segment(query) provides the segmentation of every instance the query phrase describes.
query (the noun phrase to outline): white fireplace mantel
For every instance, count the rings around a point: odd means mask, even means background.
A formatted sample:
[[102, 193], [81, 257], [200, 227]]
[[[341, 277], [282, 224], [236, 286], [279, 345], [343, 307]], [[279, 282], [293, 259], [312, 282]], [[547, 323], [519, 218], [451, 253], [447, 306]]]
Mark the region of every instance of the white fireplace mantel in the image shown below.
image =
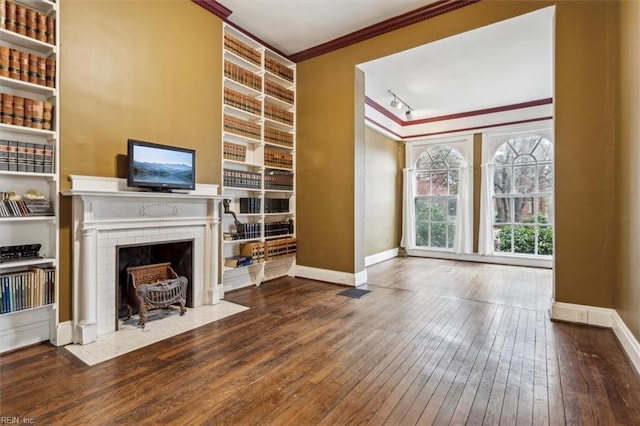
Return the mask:
[[73, 342], [83, 344], [91, 343], [101, 335], [113, 332], [117, 330], [116, 301], [116, 248], [123, 245], [159, 243], [185, 239], [193, 239], [193, 272], [192, 285], [194, 306], [219, 303], [223, 291], [218, 276], [218, 248], [219, 204], [223, 197], [217, 195], [218, 185], [197, 184], [195, 191], [180, 193], [143, 192], [126, 187], [126, 179], [71, 175], [72, 188], [62, 193], [73, 198], [73, 315], [72, 322]]

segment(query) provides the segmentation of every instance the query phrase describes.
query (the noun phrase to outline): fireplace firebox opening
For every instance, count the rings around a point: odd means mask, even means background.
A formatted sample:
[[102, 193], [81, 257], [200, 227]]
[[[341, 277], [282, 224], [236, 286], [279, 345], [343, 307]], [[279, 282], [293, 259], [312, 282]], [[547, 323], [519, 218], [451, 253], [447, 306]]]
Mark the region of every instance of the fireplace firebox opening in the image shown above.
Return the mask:
[[[116, 330], [118, 330], [120, 320], [126, 320], [129, 315], [127, 305], [129, 288], [132, 284], [127, 273], [127, 268], [168, 262], [178, 276], [184, 276], [188, 281], [186, 296], [186, 307], [193, 307], [193, 240], [178, 240], [163, 242], [116, 246], [116, 253], [117, 276], [116, 283]], [[138, 314], [138, 307], [133, 305], [133, 314]]]

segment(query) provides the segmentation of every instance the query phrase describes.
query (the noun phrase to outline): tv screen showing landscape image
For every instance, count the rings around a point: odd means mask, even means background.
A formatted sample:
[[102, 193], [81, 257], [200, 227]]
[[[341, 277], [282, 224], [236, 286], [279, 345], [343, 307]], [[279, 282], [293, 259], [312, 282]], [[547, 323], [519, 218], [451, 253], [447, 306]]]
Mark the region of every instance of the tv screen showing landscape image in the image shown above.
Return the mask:
[[129, 139], [128, 144], [128, 164], [128, 185], [134, 187], [145, 187], [151, 189], [195, 189], [195, 150], [162, 145]]

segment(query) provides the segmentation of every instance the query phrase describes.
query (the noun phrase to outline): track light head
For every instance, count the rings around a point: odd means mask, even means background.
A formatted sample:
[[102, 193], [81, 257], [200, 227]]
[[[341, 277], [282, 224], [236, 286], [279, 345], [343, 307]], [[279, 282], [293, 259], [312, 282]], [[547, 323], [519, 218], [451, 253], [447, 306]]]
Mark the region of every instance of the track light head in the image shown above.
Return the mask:
[[411, 109], [409, 109], [405, 112], [405, 116], [407, 120], [413, 120], [413, 113]]
[[397, 109], [401, 109], [403, 105], [402, 102], [401, 102], [398, 100], [396, 95], [393, 95], [393, 99], [390, 104], [390, 106]]

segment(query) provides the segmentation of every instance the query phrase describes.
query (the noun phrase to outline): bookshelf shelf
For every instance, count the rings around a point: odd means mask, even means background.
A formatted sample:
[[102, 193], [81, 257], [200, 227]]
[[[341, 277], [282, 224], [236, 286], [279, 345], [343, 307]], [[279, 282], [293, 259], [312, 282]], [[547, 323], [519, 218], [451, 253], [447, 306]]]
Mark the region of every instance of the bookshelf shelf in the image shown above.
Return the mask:
[[32, 216], [18, 216], [4, 217], [0, 217], [0, 222], [56, 222], [56, 217], [52, 215], [34, 215]]
[[[263, 280], [292, 274], [295, 263], [295, 234], [293, 224], [295, 213], [295, 98], [295, 64], [265, 47], [237, 29], [223, 24], [223, 117], [226, 121], [222, 131], [223, 159], [222, 195], [229, 202], [229, 210], [235, 212], [235, 217], [222, 211], [222, 242], [221, 259], [223, 264], [250, 254], [253, 263], [249, 266], [231, 267], [227, 265], [223, 269], [222, 281], [226, 290], [261, 284]], [[268, 249], [272, 257], [268, 272], [264, 267]], [[224, 234], [237, 236], [235, 240], [224, 239]], [[265, 189], [284, 185], [285, 189]], [[277, 256], [283, 249], [287, 256]]]
[[42, 305], [29, 308], [23, 309], [22, 309], [9, 312], [0, 313], [1, 316], [5, 317], [17, 314], [22, 313], [33, 311], [47, 309], [45, 310], [49, 310], [55, 305], [51, 303], [50, 303]]
[[24, 81], [2, 76], [0, 76], [0, 84], [4, 87], [9, 87], [20, 90], [42, 95], [49, 98], [55, 97], [58, 91], [54, 88]]
[[[0, 72], [0, 197], [0, 247], [40, 244], [38, 253], [39, 257], [16, 259], [0, 259], [0, 290], [4, 291], [3, 302], [7, 301], [7, 289], [2, 287], [8, 282], [16, 283], [9, 296], [17, 305], [10, 306], [12, 312], [7, 312], [7, 306], [0, 305], [3, 319], [0, 323], [0, 353], [48, 340], [55, 344], [57, 340], [58, 319], [56, 306], [58, 298], [59, 218], [59, 125], [60, 121], [59, 106], [59, 3], [47, 0], [21, 0], [13, 2], [0, 1], [0, 13], [8, 18], [15, 12], [16, 20], [0, 19], [0, 61], [9, 61]], [[41, 280], [31, 275], [46, 269], [47, 300], [35, 296], [42, 294]], [[16, 276], [20, 277], [30, 289], [18, 290]], [[48, 202], [39, 203], [27, 200], [39, 197], [34, 191], [40, 193]], [[14, 202], [16, 197], [22, 197], [23, 201]]]
[[26, 36], [0, 27], [0, 40], [14, 46], [19, 46], [39, 53], [46, 56], [49, 56], [57, 54], [57, 46], [32, 38]]
[[48, 264], [52, 264], [56, 263], [56, 259], [52, 258], [36, 258], [32, 259], [28, 259], [11, 261], [0, 262], [0, 271], [2, 270], [16, 268], [21, 268], [29, 266], [43, 265]]
[[246, 95], [251, 96], [258, 99], [263, 99], [264, 97], [261, 91], [257, 90], [233, 79], [228, 77], [223, 77], [223, 81], [225, 86], [234, 90], [242, 93]]

